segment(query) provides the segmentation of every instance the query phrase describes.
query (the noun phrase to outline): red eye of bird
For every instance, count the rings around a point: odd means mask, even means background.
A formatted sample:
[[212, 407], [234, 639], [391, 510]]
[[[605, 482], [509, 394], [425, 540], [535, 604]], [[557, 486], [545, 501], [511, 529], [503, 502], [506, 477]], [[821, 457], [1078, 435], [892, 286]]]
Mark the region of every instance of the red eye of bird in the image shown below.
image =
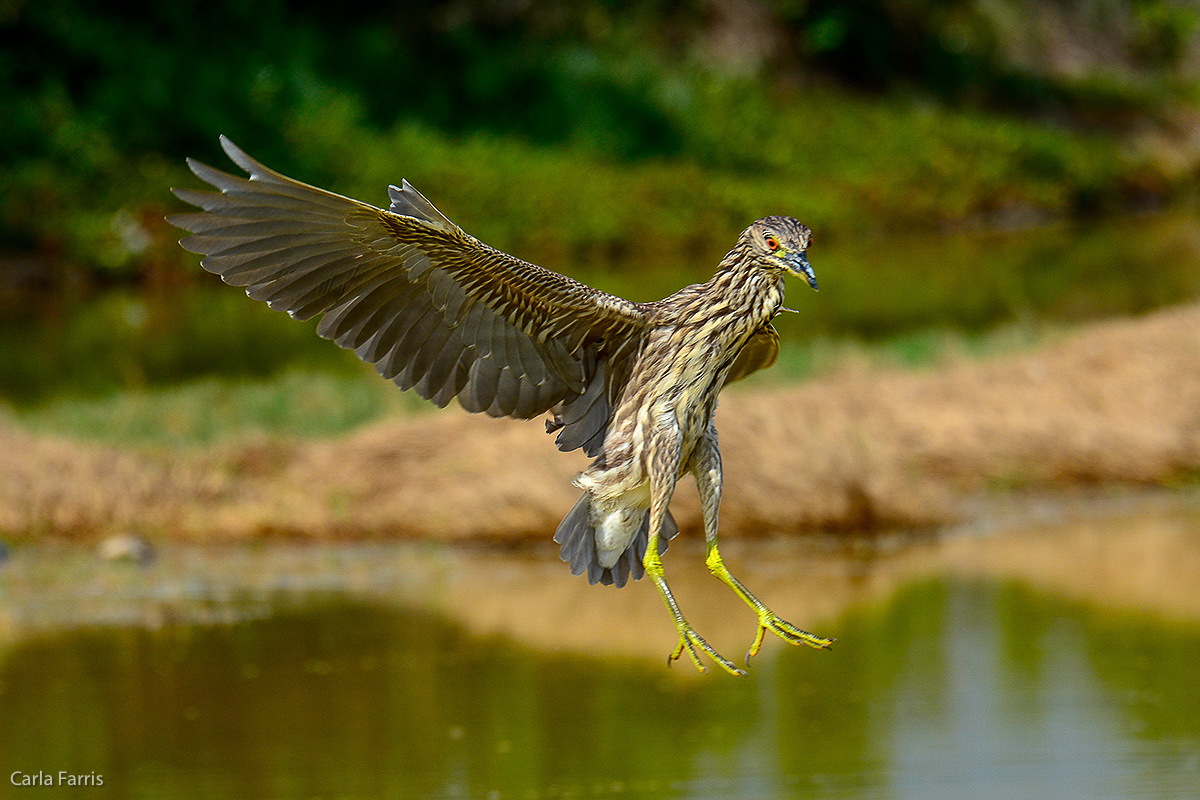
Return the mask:
[[766, 244], [769, 250], [773, 252], [779, 249], [780, 245], [777, 239], [773, 236], [768, 236], [766, 239]]

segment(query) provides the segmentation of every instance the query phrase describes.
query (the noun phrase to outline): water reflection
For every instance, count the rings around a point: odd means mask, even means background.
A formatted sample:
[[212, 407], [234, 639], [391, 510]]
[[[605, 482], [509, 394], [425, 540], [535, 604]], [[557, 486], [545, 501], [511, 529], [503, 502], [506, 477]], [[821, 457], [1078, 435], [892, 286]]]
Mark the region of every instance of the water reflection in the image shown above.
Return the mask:
[[[860, 579], [861, 599], [838, 619], [822, 623], [841, 640], [830, 653], [772, 647], [743, 680], [662, 667], [662, 662], [615, 656], [640, 644], [588, 650], [519, 644], [510, 636], [483, 633], [490, 621], [458, 622], [426, 609], [355, 600], [342, 591], [282, 608], [271, 616], [214, 626], [105, 627], [15, 640], [0, 651], [0, 759], [5, 772], [96, 772], [105, 786], [86, 790], [95, 797], [563, 797], [1088, 798], [1200, 796], [1200, 628], [1195, 617], [1105, 609], [1103, 602], [1070, 600], [999, 575], [967, 577], [915, 550], [887, 561], [896, 581], [881, 593]], [[637, 621], [602, 635], [647, 638], [664, 653], [669, 639]], [[517, 560], [493, 571], [538, 576], [541, 562]], [[0, 797], [22, 797], [31, 791], [0, 780]], [[619, 593], [604, 593], [603, 604], [613, 613]], [[556, 621], [570, 627], [569, 610]]]

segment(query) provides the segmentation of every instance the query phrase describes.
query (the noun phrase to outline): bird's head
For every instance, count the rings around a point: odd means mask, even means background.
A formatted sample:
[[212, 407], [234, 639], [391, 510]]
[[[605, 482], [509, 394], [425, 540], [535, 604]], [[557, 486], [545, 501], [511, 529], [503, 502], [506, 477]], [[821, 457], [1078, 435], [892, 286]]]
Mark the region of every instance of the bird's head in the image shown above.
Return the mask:
[[816, 277], [807, 259], [806, 252], [811, 242], [812, 234], [810, 229], [791, 217], [769, 216], [755, 222], [746, 232], [746, 240], [752, 254], [759, 265], [768, 270], [779, 270], [798, 277], [803, 277], [814, 290], [818, 289]]

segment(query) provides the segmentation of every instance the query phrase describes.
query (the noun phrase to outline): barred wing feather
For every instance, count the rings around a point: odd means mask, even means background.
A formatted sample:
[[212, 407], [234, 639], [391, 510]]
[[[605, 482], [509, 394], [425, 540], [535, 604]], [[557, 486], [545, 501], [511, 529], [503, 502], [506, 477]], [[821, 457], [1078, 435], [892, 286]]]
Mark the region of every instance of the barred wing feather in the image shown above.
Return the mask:
[[223, 150], [251, 177], [241, 178], [189, 160], [191, 170], [219, 192], [177, 189], [174, 194], [202, 211], [171, 216], [171, 223], [193, 233], [180, 244], [203, 256], [202, 265], [231, 285], [245, 287], [249, 296], [302, 320], [323, 314], [317, 331], [376, 367], [381, 375], [443, 407], [454, 397], [469, 411], [527, 419], [554, 409], [568, 425], [558, 444], [597, 449], [618, 387], [614, 377], [626, 374], [648, 324], [646, 308], [495, 250], [462, 231], [406, 182], [390, 189], [391, 207], [387, 211], [295, 181], [263, 166], [222, 136]]

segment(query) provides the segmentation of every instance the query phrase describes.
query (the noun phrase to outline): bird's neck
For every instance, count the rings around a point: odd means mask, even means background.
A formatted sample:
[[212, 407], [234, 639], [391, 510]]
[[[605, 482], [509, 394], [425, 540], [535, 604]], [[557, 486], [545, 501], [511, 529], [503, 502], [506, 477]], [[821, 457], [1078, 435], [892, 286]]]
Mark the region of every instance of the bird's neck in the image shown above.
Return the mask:
[[766, 323], [776, 315], [783, 304], [785, 288], [783, 274], [767, 271], [730, 254], [721, 264], [713, 278], [705, 285], [711, 296], [724, 298], [725, 302], [719, 304], [723, 312], [755, 329]]

